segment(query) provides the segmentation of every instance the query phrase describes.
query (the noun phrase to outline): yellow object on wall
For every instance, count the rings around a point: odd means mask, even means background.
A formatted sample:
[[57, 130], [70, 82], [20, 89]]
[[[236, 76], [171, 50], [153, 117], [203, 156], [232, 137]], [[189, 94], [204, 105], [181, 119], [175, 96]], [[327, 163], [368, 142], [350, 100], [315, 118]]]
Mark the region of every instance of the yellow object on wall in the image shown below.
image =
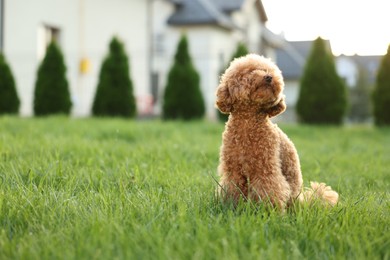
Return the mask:
[[89, 59], [87, 58], [82, 58], [80, 61], [79, 69], [81, 74], [86, 74], [90, 71], [91, 67], [91, 63]]

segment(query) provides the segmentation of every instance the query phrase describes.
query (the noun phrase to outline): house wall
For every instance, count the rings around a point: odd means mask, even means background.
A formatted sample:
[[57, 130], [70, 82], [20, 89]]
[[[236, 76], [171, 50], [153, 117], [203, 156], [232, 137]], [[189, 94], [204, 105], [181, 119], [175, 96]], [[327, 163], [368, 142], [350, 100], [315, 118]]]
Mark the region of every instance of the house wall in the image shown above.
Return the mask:
[[[148, 46], [147, 41], [148, 32], [147, 27], [147, 1], [131, 0], [113, 0], [109, 1], [101, 0], [8, 0], [5, 4], [4, 50], [14, 74], [21, 102], [20, 113], [25, 116], [33, 115], [33, 96], [37, 70], [43, 54], [39, 51], [41, 30], [42, 26], [47, 25], [60, 29], [59, 44], [63, 52], [67, 68], [67, 74], [73, 102], [72, 113], [76, 116], [86, 116], [90, 114], [91, 108], [96, 87], [101, 63], [108, 50], [109, 41], [115, 35], [122, 40], [130, 57], [131, 73], [135, 89], [135, 96], [145, 95], [148, 90], [149, 80], [147, 69], [148, 64], [147, 53]], [[79, 68], [80, 62], [83, 58], [89, 60], [90, 68], [85, 74], [80, 73]]]
[[207, 114], [208, 118], [215, 119], [217, 116], [215, 105], [216, 95], [215, 97], [216, 90], [219, 84], [221, 74], [224, 72], [230, 61], [232, 55], [236, 48], [238, 42], [236, 38], [232, 37], [232, 33], [218, 28], [214, 28], [209, 30], [210, 45], [209, 46], [209, 71], [203, 71], [208, 74], [205, 84], [204, 94], [205, 92], [206, 94], [207, 109], [208, 113]]
[[285, 80], [285, 82], [284, 93], [286, 97], [285, 100], [287, 106], [291, 106], [292, 107], [296, 105], [298, 99], [299, 93], [299, 87], [300, 85], [299, 80]]
[[261, 47], [261, 40], [262, 26], [260, 18], [257, 10], [255, 7], [255, 0], [246, 0], [243, 5], [242, 9], [233, 13], [232, 17], [236, 24], [241, 28], [243, 28], [243, 31], [237, 30], [235, 33], [237, 40], [245, 42], [250, 52], [260, 53]]
[[339, 56], [335, 61], [337, 71], [340, 77], [342, 77], [345, 81], [348, 87], [354, 87], [356, 84], [357, 79], [358, 75], [358, 69], [356, 63], [347, 56]]

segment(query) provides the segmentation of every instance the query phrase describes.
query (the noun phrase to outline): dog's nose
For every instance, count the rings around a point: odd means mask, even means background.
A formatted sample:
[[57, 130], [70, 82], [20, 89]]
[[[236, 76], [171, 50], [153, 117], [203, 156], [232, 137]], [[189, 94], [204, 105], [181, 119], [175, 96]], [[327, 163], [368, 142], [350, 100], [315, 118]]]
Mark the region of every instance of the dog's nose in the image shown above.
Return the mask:
[[265, 77], [264, 75], [264, 79], [267, 83], [271, 83], [272, 81], [272, 76], [268, 75], [266, 75]]

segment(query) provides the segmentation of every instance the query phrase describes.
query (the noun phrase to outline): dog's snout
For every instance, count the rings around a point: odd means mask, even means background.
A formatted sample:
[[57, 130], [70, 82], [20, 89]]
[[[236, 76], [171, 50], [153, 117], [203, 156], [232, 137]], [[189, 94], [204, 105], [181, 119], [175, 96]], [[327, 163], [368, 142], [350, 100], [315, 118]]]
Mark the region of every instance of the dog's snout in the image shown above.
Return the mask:
[[265, 77], [264, 75], [264, 79], [267, 83], [271, 83], [272, 81], [272, 76], [268, 75], [266, 75]]

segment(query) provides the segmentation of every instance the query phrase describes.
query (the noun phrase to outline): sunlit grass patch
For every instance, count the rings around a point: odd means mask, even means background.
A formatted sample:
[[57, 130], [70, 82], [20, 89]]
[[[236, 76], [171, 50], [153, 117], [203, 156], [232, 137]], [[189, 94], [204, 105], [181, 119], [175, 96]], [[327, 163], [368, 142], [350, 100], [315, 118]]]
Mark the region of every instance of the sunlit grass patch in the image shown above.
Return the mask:
[[370, 127], [320, 127], [285, 125], [280, 126], [292, 139], [300, 154], [305, 185], [311, 180], [325, 182], [340, 193], [340, 203], [333, 208], [314, 206], [299, 206], [284, 213], [266, 210], [262, 206], [243, 202], [235, 206], [222, 203], [214, 196], [217, 185], [215, 181], [223, 125], [204, 121], [192, 122], [133, 121], [118, 119], [72, 119], [61, 117], [30, 119], [2, 117], [0, 121], [0, 259], [164, 259], [345, 259], [385, 259], [390, 257], [389, 247], [390, 199], [389, 193], [390, 175], [387, 165], [390, 160], [390, 129], [377, 129]]

